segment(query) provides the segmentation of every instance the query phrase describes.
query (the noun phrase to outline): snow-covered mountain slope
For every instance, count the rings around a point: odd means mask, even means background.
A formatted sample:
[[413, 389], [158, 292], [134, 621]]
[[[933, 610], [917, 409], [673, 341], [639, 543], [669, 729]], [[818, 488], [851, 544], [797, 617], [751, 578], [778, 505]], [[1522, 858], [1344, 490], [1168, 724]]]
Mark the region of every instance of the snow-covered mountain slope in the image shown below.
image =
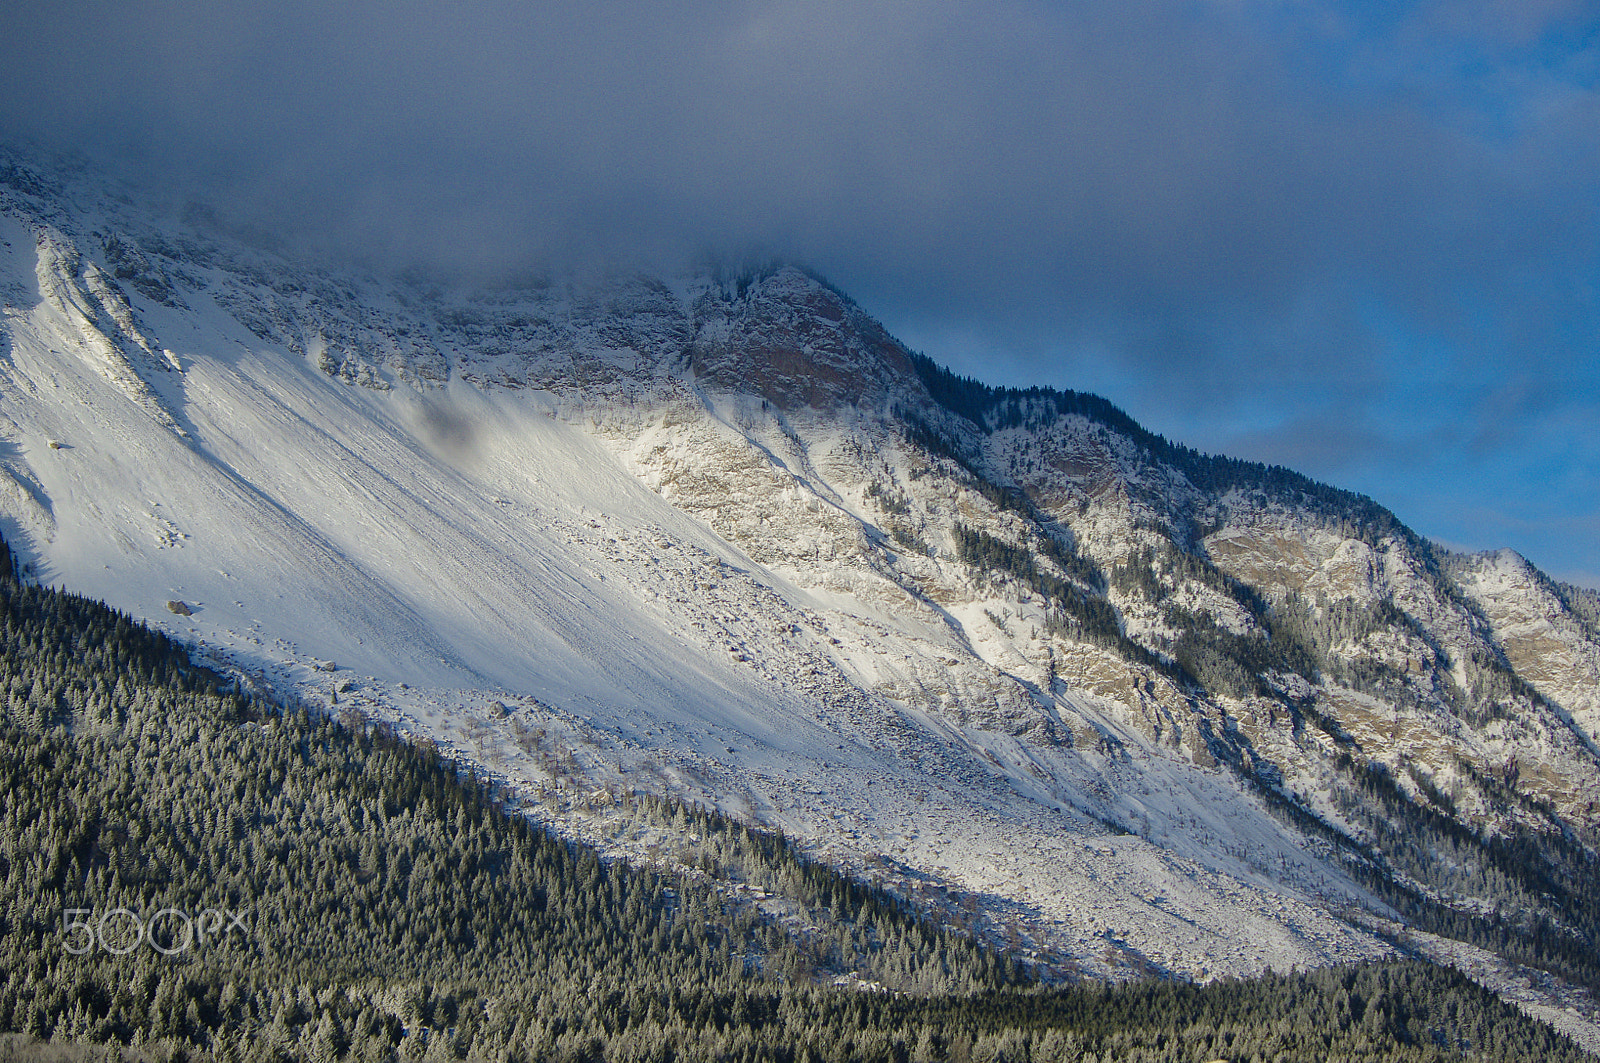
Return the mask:
[[1392, 947], [1374, 928], [1427, 911], [1489, 911], [1534, 895], [1457, 853], [1451, 874], [1391, 841], [1436, 820], [1478, 838], [1558, 837], [1592, 855], [1600, 796], [1595, 636], [1521, 559], [1448, 559], [1372, 504], [1291, 475], [1172, 448], [1092, 396], [985, 390], [911, 354], [836, 290], [791, 267], [724, 276], [568, 278], [468, 293], [310, 269], [103, 193], [87, 178], [8, 156], [0, 162], [0, 526], [38, 578], [95, 596], [180, 636], [247, 679], [385, 719], [452, 747], [544, 803], [541, 813], [642, 857], [605, 831], [607, 796], [628, 787], [681, 794], [786, 830], [824, 854], [1051, 963], [1105, 975], [1153, 969], [1200, 977], [1377, 956]]

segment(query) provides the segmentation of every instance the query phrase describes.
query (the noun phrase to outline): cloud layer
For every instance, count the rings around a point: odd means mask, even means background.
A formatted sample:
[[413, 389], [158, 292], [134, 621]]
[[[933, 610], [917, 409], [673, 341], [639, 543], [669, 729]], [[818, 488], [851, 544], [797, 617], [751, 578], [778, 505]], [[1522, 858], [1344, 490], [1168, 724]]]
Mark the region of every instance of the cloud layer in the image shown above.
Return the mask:
[[1278, 462], [1375, 494], [1424, 532], [1471, 546], [1514, 545], [1559, 574], [1600, 573], [1592, 523], [1600, 510], [1596, 283], [1600, 268], [1600, 26], [1587, 2], [1479, 0], [1395, 4], [1277, 0], [958, 4], [933, 2], [417, 3], [408, 0], [226, 4], [14, 0], [0, 16], [0, 132], [72, 146], [169, 185], [198, 187], [288, 240], [377, 261], [487, 272], [554, 260], [669, 261], [702, 251], [775, 253], [824, 271], [911, 343], [986, 380], [1097, 389], [1164, 433], [1201, 446]]

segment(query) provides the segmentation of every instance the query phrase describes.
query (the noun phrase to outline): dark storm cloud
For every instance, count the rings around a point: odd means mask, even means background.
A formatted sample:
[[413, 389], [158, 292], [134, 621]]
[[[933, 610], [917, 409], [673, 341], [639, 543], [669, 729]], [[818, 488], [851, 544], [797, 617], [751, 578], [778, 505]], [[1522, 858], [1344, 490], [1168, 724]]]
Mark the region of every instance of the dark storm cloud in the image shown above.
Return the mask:
[[1241, 449], [1364, 489], [1383, 487], [1385, 454], [1421, 475], [1539, 440], [1538, 419], [1568, 417], [1574, 393], [1593, 398], [1600, 189], [1600, 53], [1592, 4], [1554, 0], [1461, 0], [1399, 4], [1305, 0], [1035, 3], [382, 3], [11, 2], [0, 16], [0, 127], [100, 155], [170, 186], [193, 185], [288, 239], [382, 262], [493, 270], [550, 260], [676, 259], [701, 251], [777, 253], [818, 267], [914, 344], [979, 376], [1103, 390], [1158, 429], [1211, 449]]
[[567, 246], [677, 245], [711, 240], [771, 243], [864, 270], [926, 260], [918, 285], [970, 286], [975, 275], [1048, 292], [1070, 276], [1078, 298], [1122, 314], [1127, 301], [1290, 298], [1303, 280], [1349, 256], [1459, 245], [1462, 226], [1502, 225], [1500, 161], [1461, 145], [1457, 131], [1353, 91], [1349, 100], [1292, 60], [1294, 50], [1329, 45], [1242, 5], [682, 4], [678, 5], [329, 3], [84, 5], [55, 0], [6, 34], [7, 117], [91, 147], [137, 153], [149, 169], [228, 178], [275, 208], [291, 202], [313, 222], [414, 253], [456, 254], [463, 238], [503, 257]]

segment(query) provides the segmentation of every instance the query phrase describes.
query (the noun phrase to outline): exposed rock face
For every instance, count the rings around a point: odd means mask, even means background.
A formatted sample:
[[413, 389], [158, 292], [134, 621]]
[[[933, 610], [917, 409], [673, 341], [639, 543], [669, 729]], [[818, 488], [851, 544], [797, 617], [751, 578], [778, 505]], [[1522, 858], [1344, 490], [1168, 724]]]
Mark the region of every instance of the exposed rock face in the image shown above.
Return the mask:
[[1515, 672], [1556, 705], [1565, 710], [1593, 749], [1600, 740], [1600, 657], [1594, 627], [1572, 613], [1553, 584], [1514, 551], [1501, 551], [1458, 561], [1455, 569], [1462, 591], [1481, 611], [1502, 651]]
[[[893, 865], [962, 886], [1047, 955], [1071, 955], [1091, 973], [1154, 966], [1203, 976], [1374, 954], [1385, 947], [1346, 917], [1355, 907], [1488, 918], [1497, 907], [1589, 939], [1575, 877], [1519, 878], [1496, 845], [1542, 845], [1566, 871], [1600, 839], [1600, 636], [1560, 588], [1515, 554], [1451, 557], [1375, 504], [1281, 470], [1197, 455], [1166, 443], [1092, 395], [988, 390], [911, 354], [847, 298], [802, 270], [784, 266], [737, 276], [554, 278], [482, 293], [364, 280], [311, 270], [200, 233], [166, 231], [129, 213], [74, 219], [45, 176], [0, 158], [7, 332], [44, 370], [4, 362], [0, 513], [48, 561], [67, 512], [51, 501], [83, 451], [61, 451], [47, 468], [22, 446], [77, 408], [26, 402], [60, 350], [78, 358], [184, 446], [197, 468], [226, 450], [225, 489], [257, 492], [275, 564], [313, 530], [329, 603], [381, 569], [387, 581], [356, 619], [400, 631], [430, 660], [465, 661], [527, 697], [563, 682], [637, 694], [638, 713], [591, 693], [581, 709], [651, 752], [650, 786], [689, 787], [869, 867]], [[164, 514], [130, 504], [127, 515], [82, 510], [136, 553], [135, 524], [155, 538], [173, 575], [221, 569]], [[287, 440], [329, 403], [349, 407], [291, 457], [256, 460], [244, 423], [258, 401]], [[703, 748], [645, 715], [696, 700], [728, 735]], [[439, 632], [459, 598], [475, 638], [504, 640], [486, 650]], [[624, 785], [622, 753], [595, 754], [594, 779]], [[568, 717], [576, 745], [604, 746], [600, 724]], [[304, 649], [348, 664], [368, 650], [352, 642]], [[180, 325], [219, 338], [172, 355]], [[220, 625], [226, 590], [188, 620]], [[521, 719], [499, 700], [481, 734]]]
[[691, 363], [696, 380], [709, 388], [758, 396], [786, 412], [807, 408], [832, 413], [843, 408], [878, 409], [917, 384], [907, 353], [882, 327], [839, 293], [794, 269], [780, 268], [726, 288], [722, 286], [707, 290], [694, 302], [695, 332]]

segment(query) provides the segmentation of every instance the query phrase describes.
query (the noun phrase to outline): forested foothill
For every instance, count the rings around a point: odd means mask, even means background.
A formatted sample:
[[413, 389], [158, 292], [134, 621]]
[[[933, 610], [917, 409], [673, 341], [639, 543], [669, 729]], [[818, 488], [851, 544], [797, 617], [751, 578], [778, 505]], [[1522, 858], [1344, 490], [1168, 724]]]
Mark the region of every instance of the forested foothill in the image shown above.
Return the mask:
[[20, 580], [10, 550], [0, 549], [3, 707], [0, 729], [0, 1029], [0, 1057], [23, 1060], [243, 1061], [656, 1060], [1108, 1061], [1113, 1060], [1578, 1060], [1586, 1057], [1566, 1041], [1457, 974], [1413, 960], [1199, 985], [1170, 982], [1043, 987], [1006, 957], [916, 916], [907, 905], [804, 859], [789, 843], [703, 810], [637, 797], [642, 812], [722, 839], [801, 911], [830, 914], [815, 925], [793, 925], [736, 902], [699, 877], [632, 868], [546, 833], [453, 763], [358, 719], [339, 720], [246, 696], [169, 640], [101, 604]]

